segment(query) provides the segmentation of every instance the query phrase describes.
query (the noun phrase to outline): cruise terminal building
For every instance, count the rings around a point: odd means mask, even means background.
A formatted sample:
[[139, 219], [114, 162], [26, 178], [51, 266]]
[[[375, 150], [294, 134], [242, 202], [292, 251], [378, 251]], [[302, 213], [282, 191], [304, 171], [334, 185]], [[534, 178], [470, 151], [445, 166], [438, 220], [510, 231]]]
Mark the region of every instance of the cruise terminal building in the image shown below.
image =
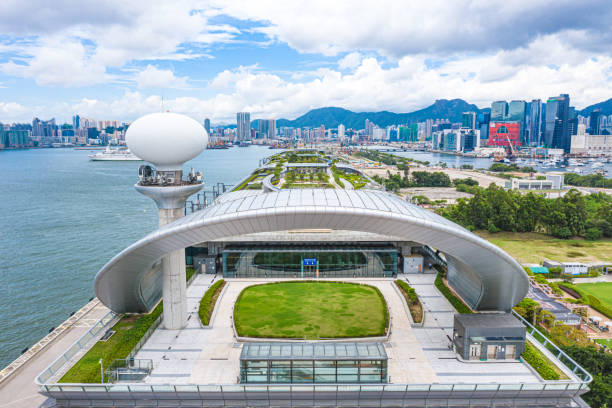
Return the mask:
[[[172, 129], [180, 129], [186, 118], [165, 113], [143, 120], [130, 145], [131, 150], [157, 167], [143, 170], [136, 190], [152, 198], [159, 208], [160, 227], [114, 256], [97, 274], [93, 285], [97, 297], [110, 313], [36, 378], [43, 394], [55, 399], [58, 406], [162, 406], [166, 407], [251, 406], [432, 406], [475, 407], [504, 406], [580, 407], [580, 395], [587, 391], [592, 377], [553, 344], [539, 344], [534, 327], [509, 313], [528, 291], [529, 281], [522, 267], [507, 253], [457, 224], [370, 184], [361, 189], [344, 188], [322, 181], [320, 187], [284, 188], [284, 174], [293, 170], [283, 165], [283, 152], [274, 156], [266, 169], [259, 169], [245, 180], [265, 178], [262, 188], [238, 188], [220, 195], [206, 207], [183, 216], [185, 199], [198, 190], [202, 178], [192, 171], [187, 179], [182, 178], [182, 164], [193, 156], [194, 148], [177, 152], [171, 163], [160, 161], [167, 156], [156, 151], [138, 151], [141, 143], [149, 148], [150, 136], [162, 146], [169, 131], [163, 124], [175, 120]], [[247, 287], [282, 281], [337, 281], [372, 286], [383, 296], [388, 320], [383, 336], [331, 339], [253, 338], [238, 335], [233, 319], [237, 300]], [[163, 314], [114, 372], [112, 383], [66, 384], [59, 380], [124, 314], [151, 312], [163, 298]], [[520, 356], [527, 340], [543, 351], [566, 375], [563, 381], [544, 381]], [[463, 319], [434, 284], [436, 265], [445, 269], [448, 286], [476, 313]], [[208, 288], [221, 278], [226, 280], [206, 327], [197, 318], [198, 303]], [[394, 280], [404, 280], [416, 290], [424, 309], [424, 321], [415, 323]], [[201, 144], [199, 127], [187, 122], [183, 134], [175, 132], [173, 138], [191, 137], [191, 144]], [[185, 264], [193, 265], [198, 273], [185, 284]], [[339, 157], [324, 151], [307, 152], [335, 162]], [[318, 172], [332, 172], [319, 166], [310, 166]], [[177, 145], [175, 140], [162, 150], [168, 151]], [[280, 172], [272, 173], [275, 159]], [[469, 354], [478, 348], [477, 359]]]

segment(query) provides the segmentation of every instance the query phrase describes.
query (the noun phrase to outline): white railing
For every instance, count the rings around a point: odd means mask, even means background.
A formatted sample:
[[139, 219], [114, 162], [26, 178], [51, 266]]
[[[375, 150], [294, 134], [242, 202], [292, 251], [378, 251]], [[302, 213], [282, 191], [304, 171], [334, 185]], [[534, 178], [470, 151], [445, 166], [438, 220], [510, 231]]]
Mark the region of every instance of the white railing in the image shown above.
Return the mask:
[[67, 363], [94, 338], [109, 327], [111, 322], [115, 319], [116, 315], [115, 313], [111, 311], [106, 314], [83, 335], [76, 341], [35, 379], [35, 383], [40, 385], [45, 383], [48, 381]]
[[512, 314], [520, 320], [526, 327], [527, 332], [540, 344], [555, 356], [559, 362], [565, 365], [576, 377], [580, 379], [583, 384], [589, 384], [593, 379], [590, 373], [589, 373], [583, 368], [538, 330], [519, 314], [516, 311], [512, 310]]

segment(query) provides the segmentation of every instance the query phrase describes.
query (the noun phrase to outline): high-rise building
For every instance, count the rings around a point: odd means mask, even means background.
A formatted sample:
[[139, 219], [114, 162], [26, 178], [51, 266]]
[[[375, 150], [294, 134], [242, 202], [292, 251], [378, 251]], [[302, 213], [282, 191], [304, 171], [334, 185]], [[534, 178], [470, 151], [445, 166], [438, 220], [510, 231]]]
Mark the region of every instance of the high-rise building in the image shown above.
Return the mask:
[[72, 126], [75, 131], [79, 129], [80, 123], [80, 116], [78, 115], [74, 115], [72, 119], [73, 123]]
[[246, 141], [251, 139], [250, 124], [250, 112], [237, 112], [237, 129], [236, 136], [238, 141]]
[[567, 152], [570, 152], [571, 142], [568, 119], [569, 111], [569, 94], [562, 94], [559, 96], [549, 98], [546, 105], [546, 120], [544, 136], [546, 146], [552, 148], [558, 148], [563, 149]]
[[205, 118], [204, 123], [204, 127], [206, 130], [207, 134], [211, 135], [210, 134], [210, 130], [211, 128], [210, 124], [210, 120], [209, 118]]
[[476, 129], [476, 113], [474, 112], [464, 112], [462, 115], [462, 128], [472, 129]]
[[276, 123], [275, 119], [260, 119], [258, 122], [258, 130], [259, 136], [257, 136], [261, 138], [274, 139], [276, 136]]
[[338, 138], [340, 142], [343, 142], [345, 137], [345, 127], [343, 124], [339, 124], [337, 129], [338, 131]]
[[508, 103], [505, 101], [496, 101], [491, 104], [491, 113], [490, 120], [493, 122], [502, 121], [506, 120], [506, 117], [508, 113]]
[[572, 135], [576, 135], [578, 130], [578, 121], [577, 114], [575, 108], [576, 107], [569, 107], [568, 116], [568, 129], [570, 137], [570, 146], [571, 144], [571, 137]]
[[601, 134], [601, 128], [600, 130], [601, 120], [601, 109], [594, 109], [589, 116], [589, 134], [593, 135], [597, 135]]
[[374, 126], [375, 126], [373, 122], [369, 121], [369, 119], [366, 119], [365, 122], [365, 133], [367, 137], [367, 139], [371, 139], [372, 135], [373, 137]]
[[533, 99], [530, 105], [529, 120], [529, 124], [527, 127], [527, 137], [528, 145], [541, 146], [541, 138], [542, 116], [542, 104], [540, 99]]
[[510, 102], [507, 115], [506, 120], [509, 121], [519, 122], [520, 126], [520, 134], [521, 144], [525, 145], [529, 143], [526, 142], [526, 135], [525, 128], [527, 108], [527, 103], [522, 100], [514, 100]]

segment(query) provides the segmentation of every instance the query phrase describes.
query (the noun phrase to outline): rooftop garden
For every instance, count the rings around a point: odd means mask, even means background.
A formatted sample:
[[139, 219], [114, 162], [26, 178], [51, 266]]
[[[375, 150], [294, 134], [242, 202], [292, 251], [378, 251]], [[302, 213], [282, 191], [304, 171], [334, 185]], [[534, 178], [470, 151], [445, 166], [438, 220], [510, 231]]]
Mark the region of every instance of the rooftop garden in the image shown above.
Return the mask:
[[234, 320], [237, 332], [240, 336], [266, 338], [288, 338], [309, 339], [365, 337], [386, 335], [389, 319], [385, 301], [379, 290], [372, 286], [340, 282], [328, 282], [296, 281], [265, 284], [247, 287], [238, 297], [234, 313]]

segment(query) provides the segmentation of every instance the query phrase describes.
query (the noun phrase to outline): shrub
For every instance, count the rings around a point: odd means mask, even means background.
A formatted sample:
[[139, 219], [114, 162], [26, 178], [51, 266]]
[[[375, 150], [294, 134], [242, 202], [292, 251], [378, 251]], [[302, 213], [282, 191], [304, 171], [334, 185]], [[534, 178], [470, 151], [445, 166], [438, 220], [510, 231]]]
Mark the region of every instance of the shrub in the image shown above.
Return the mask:
[[602, 230], [599, 230], [601, 229], [594, 227], [590, 227], [592, 228], [588, 228], [585, 234], [585, 238], [588, 240], [596, 240], [602, 238], [603, 234]]
[[525, 343], [525, 350], [522, 355], [522, 358], [533, 367], [544, 380], [559, 380], [559, 374], [551, 367], [549, 362], [545, 358], [536, 348], [529, 343]]
[[463, 301], [454, 295], [450, 290], [444, 283], [442, 279], [442, 272], [439, 272], [435, 280], [435, 285], [438, 289], [449, 301], [457, 311], [457, 312], [462, 313], [469, 314], [473, 313], [469, 307], [463, 303]]
[[198, 313], [201, 321], [203, 325], [207, 326], [210, 322], [210, 318], [214, 309], [217, 298], [222, 289], [226, 282], [222, 279], [210, 286], [202, 298], [199, 305]]

